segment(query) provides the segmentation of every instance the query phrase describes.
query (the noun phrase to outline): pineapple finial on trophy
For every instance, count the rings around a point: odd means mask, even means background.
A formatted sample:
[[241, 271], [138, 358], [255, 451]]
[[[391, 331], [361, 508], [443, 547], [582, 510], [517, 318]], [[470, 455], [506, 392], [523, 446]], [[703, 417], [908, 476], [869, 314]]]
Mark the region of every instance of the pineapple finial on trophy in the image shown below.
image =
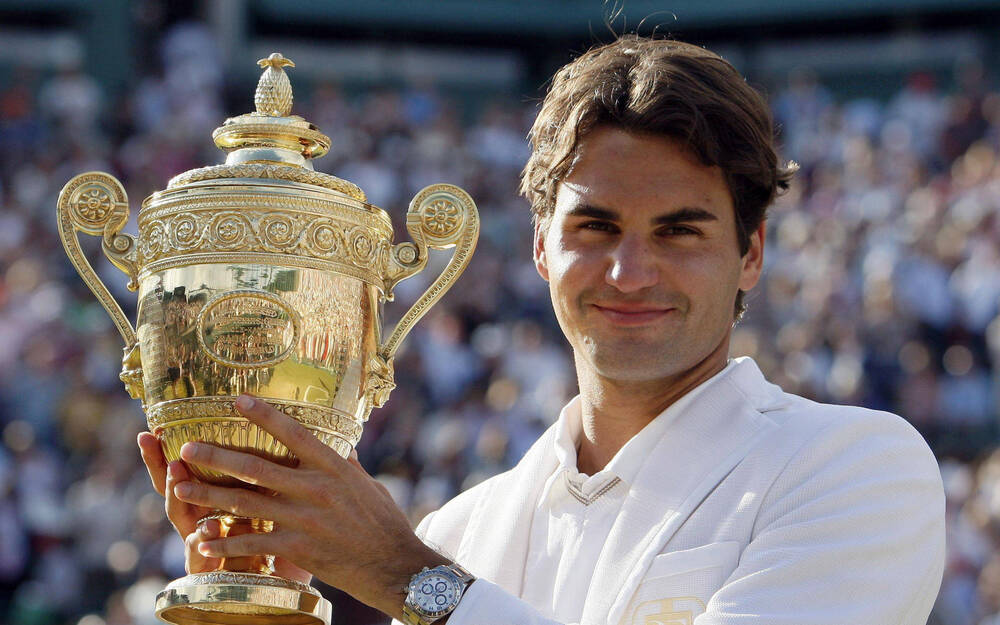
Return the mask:
[[277, 117], [285, 117], [289, 115], [293, 99], [291, 85], [287, 75], [283, 70], [284, 66], [295, 67], [294, 62], [286, 58], [279, 52], [274, 52], [266, 58], [258, 60], [258, 65], [265, 69], [259, 80], [255, 93], [254, 101], [258, 114]]
[[[217, 146], [228, 152], [226, 166], [233, 166], [248, 163], [296, 167], [313, 170], [312, 159], [323, 156], [330, 148], [330, 139], [302, 117], [291, 114], [292, 88], [284, 67], [295, 67], [294, 63], [277, 51], [256, 62], [264, 70], [259, 79], [254, 96], [256, 111], [227, 119], [212, 135]], [[363, 201], [364, 195], [356, 185], [328, 176], [325, 180], [340, 190]], [[217, 168], [209, 170], [194, 170], [171, 179], [170, 186], [182, 184], [206, 173], [216, 177], [221, 170]], [[255, 171], [254, 177], [268, 176], [266, 171]]]

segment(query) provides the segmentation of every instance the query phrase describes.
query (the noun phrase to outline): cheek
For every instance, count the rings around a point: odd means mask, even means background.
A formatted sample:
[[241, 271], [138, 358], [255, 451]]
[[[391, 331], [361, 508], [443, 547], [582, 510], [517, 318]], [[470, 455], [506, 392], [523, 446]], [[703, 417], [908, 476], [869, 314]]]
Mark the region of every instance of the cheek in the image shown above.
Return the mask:
[[665, 265], [672, 274], [672, 279], [676, 284], [683, 285], [693, 299], [703, 301], [705, 306], [713, 307], [724, 301], [735, 299], [741, 273], [740, 259], [734, 254], [722, 254], [717, 250], [702, 252], [677, 254], [674, 258], [669, 259]]
[[579, 251], [562, 250], [558, 253], [549, 255], [547, 265], [549, 277], [548, 283], [552, 304], [557, 315], [562, 321], [578, 316], [581, 299], [600, 284], [601, 274], [595, 263], [585, 254]]
[[570, 264], [561, 264], [553, 266], [549, 264], [549, 287], [552, 304], [557, 314], [561, 315], [573, 308], [573, 304], [579, 297], [579, 279], [575, 277], [574, 266]]
[[563, 291], [571, 290], [581, 287], [595, 272], [599, 271], [599, 262], [594, 253], [589, 254], [582, 250], [563, 247], [558, 247], [551, 253], [547, 254], [547, 265], [551, 284]]

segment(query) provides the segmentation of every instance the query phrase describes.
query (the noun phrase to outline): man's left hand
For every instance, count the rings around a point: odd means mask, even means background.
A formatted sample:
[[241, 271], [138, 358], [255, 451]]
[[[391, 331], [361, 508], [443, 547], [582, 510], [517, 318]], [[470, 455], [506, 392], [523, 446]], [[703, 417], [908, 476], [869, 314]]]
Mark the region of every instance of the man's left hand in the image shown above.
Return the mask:
[[185, 462], [213, 469], [270, 491], [268, 495], [245, 488], [230, 488], [183, 480], [174, 487], [175, 496], [186, 503], [223, 510], [239, 516], [274, 520], [274, 531], [263, 534], [247, 534], [202, 542], [197, 548], [204, 557], [228, 557], [264, 554], [280, 556], [312, 573], [324, 582], [393, 617], [401, 616], [406, 584], [411, 576], [426, 566], [432, 567], [449, 561], [425, 545], [413, 532], [407, 518], [394, 502], [386, 488], [365, 472], [355, 458], [345, 459], [314, 437], [308, 429], [263, 401], [244, 395], [237, 402], [237, 408], [246, 418], [286, 445], [300, 459], [297, 467], [287, 467], [253, 455], [196, 442], [185, 443], [180, 454]]

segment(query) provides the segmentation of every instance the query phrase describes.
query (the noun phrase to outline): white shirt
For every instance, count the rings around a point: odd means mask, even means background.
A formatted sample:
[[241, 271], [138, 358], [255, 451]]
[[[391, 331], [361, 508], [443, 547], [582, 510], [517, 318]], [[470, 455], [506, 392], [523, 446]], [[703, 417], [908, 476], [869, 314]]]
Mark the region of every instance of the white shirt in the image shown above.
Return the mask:
[[579, 396], [563, 408], [556, 425], [554, 448], [559, 465], [546, 482], [533, 516], [521, 598], [547, 617], [563, 623], [577, 623], [581, 621], [584, 599], [590, 586], [599, 556], [636, 476], [674, 418], [700, 393], [725, 376], [733, 365], [731, 361], [725, 369], [697, 387], [656, 417], [622, 447], [602, 470], [591, 476], [579, 472], [577, 466], [577, 450], [582, 432], [582, 417]]

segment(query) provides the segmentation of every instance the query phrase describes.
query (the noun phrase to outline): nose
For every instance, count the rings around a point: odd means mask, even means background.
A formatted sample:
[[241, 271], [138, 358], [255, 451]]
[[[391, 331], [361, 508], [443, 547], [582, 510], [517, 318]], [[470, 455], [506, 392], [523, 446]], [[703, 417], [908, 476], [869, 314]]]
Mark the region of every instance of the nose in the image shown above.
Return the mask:
[[658, 273], [654, 257], [641, 236], [637, 235], [623, 236], [610, 252], [610, 263], [605, 278], [607, 283], [624, 293], [637, 291], [655, 285], [658, 280]]

